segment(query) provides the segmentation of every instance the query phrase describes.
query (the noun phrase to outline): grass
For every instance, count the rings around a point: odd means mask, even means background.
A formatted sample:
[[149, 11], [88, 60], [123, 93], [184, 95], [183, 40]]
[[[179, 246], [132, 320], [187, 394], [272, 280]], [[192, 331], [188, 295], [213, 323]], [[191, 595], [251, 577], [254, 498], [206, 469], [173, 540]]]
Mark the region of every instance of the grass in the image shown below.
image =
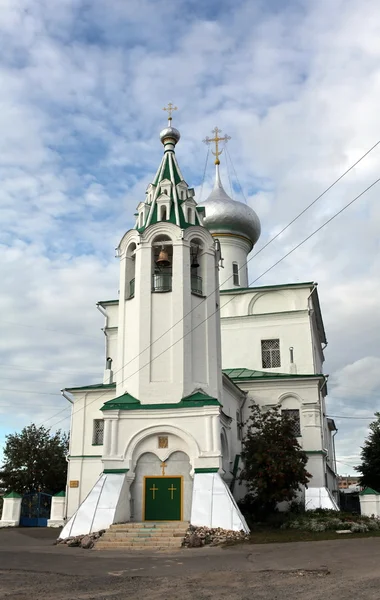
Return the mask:
[[255, 544], [278, 543], [300, 542], [315, 541], [342, 539], [351, 539], [375, 537], [380, 537], [380, 531], [372, 531], [364, 533], [360, 533], [338, 534], [334, 531], [313, 532], [291, 529], [263, 529], [251, 532], [250, 539], [243, 543]]

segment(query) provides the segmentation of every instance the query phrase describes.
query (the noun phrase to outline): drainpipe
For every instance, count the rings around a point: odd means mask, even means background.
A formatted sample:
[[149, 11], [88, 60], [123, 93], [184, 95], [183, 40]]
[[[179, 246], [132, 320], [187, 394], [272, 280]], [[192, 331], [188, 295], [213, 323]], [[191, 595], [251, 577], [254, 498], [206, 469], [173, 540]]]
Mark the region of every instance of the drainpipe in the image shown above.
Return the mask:
[[336, 475], [337, 473], [336, 460], [335, 443], [335, 437], [338, 432], [338, 429], [336, 429], [332, 436], [333, 447], [334, 459], [334, 471]]
[[[64, 520], [65, 524], [67, 522], [68, 500], [68, 493], [69, 489], [67, 481], [66, 483], [66, 488], [65, 505]], [[61, 395], [73, 405], [74, 405], [74, 403], [72, 399], [66, 394], [64, 389], [61, 390]], [[71, 413], [70, 432], [70, 436], [72, 431], [73, 415], [73, 409], [72, 407]], [[65, 456], [65, 458], [67, 463], [69, 463], [70, 462], [69, 453]]]
[[[323, 398], [322, 391], [325, 386], [327, 386], [327, 382], [328, 376], [323, 375], [324, 379], [324, 381], [320, 388], [320, 407], [321, 429], [321, 434], [322, 450], [326, 449], [325, 448], [325, 439], [324, 430], [325, 420], [324, 422], [325, 417], [322, 406], [323, 402]], [[324, 467], [325, 483], [326, 488], [327, 486], [327, 458], [326, 456], [325, 461]]]

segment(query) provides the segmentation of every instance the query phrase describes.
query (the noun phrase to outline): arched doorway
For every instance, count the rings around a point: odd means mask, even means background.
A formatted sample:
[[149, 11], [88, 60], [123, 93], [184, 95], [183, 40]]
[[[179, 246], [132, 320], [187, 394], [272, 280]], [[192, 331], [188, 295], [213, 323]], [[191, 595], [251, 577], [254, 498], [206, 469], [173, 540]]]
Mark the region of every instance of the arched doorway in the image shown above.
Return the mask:
[[135, 468], [135, 477], [130, 489], [131, 501], [131, 521], [139, 522], [144, 521], [190, 520], [193, 481], [190, 475], [191, 468], [189, 456], [185, 452], [175, 451], [162, 461], [154, 452], [145, 452], [138, 458]]

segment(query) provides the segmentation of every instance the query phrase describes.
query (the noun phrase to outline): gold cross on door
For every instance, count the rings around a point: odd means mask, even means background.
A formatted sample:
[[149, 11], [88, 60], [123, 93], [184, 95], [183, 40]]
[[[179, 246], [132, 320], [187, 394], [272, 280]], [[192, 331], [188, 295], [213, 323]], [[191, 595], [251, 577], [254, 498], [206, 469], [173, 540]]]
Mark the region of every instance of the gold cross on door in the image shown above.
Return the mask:
[[150, 488], [150, 491], [152, 491], [152, 499], [155, 500], [155, 492], [158, 491], [159, 488], [156, 487], [154, 483], [152, 488]]
[[176, 489], [172, 483], [171, 487], [168, 488], [168, 491], [171, 492], [171, 500], [175, 499], [174, 498], [173, 495], [176, 490], [177, 492], [177, 487]]

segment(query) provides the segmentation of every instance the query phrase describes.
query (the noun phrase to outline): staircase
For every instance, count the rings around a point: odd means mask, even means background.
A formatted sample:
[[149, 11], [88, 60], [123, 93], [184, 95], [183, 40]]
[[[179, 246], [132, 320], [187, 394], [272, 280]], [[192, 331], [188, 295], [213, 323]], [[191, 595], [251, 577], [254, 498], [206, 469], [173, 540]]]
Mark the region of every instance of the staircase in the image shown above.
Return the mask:
[[171, 522], [161, 522], [127, 523], [111, 525], [104, 535], [98, 540], [95, 546], [96, 550], [114, 549], [135, 550], [164, 550], [180, 548], [184, 537], [190, 523], [183, 521], [178, 522], [173, 521]]

